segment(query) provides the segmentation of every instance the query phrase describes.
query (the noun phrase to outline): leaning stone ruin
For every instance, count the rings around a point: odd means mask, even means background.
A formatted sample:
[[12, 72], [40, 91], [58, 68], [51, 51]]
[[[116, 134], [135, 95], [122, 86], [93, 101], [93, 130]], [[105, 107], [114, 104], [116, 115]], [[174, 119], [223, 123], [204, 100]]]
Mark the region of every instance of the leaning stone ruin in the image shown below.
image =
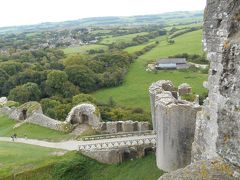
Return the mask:
[[67, 123], [76, 124], [87, 124], [95, 128], [97, 128], [98, 127], [101, 120], [100, 112], [98, 108], [95, 105], [87, 103], [82, 103], [84, 104], [80, 104], [72, 108], [73, 109], [69, 112], [68, 117], [67, 117], [65, 122]]
[[[194, 141], [192, 147], [192, 163], [186, 167], [162, 176], [160, 179], [240, 179], [240, 83], [239, 79], [240, 75], [240, 0], [208, 0], [205, 12], [203, 41], [204, 49], [207, 53], [210, 64], [209, 76], [208, 83], [204, 83], [209, 91], [209, 96], [204, 105], [202, 110], [197, 114]], [[160, 161], [159, 156], [157, 156], [157, 161]], [[161, 138], [159, 132], [157, 138]], [[161, 148], [159, 145], [157, 149]]]
[[157, 134], [157, 148], [156, 152], [157, 160], [157, 164], [159, 168], [165, 171], [172, 171], [190, 164], [191, 160], [191, 152], [195, 129], [196, 117], [197, 112], [202, 110], [198, 103], [181, 100], [180, 95], [183, 95], [191, 93], [191, 86], [184, 84], [179, 86], [178, 91], [176, 91], [171, 81], [166, 81], [162, 80], [164, 81], [159, 81], [151, 85], [150, 90], [149, 88], [150, 93], [152, 109], [154, 129]]

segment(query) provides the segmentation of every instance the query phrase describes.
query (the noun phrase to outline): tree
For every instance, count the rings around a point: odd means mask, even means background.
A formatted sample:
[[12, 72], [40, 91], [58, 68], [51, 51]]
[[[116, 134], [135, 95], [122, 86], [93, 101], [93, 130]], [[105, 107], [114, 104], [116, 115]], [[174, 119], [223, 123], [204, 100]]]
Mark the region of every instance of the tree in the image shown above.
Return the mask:
[[65, 97], [71, 97], [79, 93], [79, 89], [70, 82], [68, 81], [68, 77], [66, 73], [63, 71], [57, 70], [53, 70], [48, 74], [47, 79], [44, 86], [45, 86], [44, 90], [46, 95], [50, 96], [59, 95]]
[[39, 88], [37, 84], [33, 83], [26, 83], [26, 84], [19, 86], [18, 86], [11, 90], [8, 98], [11, 100], [16, 101], [22, 103], [24, 103], [30, 101], [38, 101], [40, 99], [41, 95], [40, 89]]
[[171, 39], [169, 39], [168, 42], [169, 45], [171, 45], [175, 43], [175, 41]]
[[61, 89], [63, 87], [64, 83], [66, 83], [68, 81], [68, 77], [66, 73], [64, 71], [56, 70], [52, 70], [54, 71], [50, 71], [50, 73], [48, 73], [47, 77], [46, 84], [52, 88], [57, 89]]
[[9, 76], [6, 72], [6, 71], [0, 68], [0, 96], [2, 96], [2, 92], [4, 84], [7, 80], [8, 80]]
[[88, 92], [92, 91], [96, 89], [96, 77], [93, 71], [88, 68], [87, 66], [83, 65], [77, 65], [73, 66], [70, 66], [65, 69], [65, 71], [67, 74], [69, 78], [70, 82], [72, 82], [72, 83], [80, 88], [80, 91], [84, 92]]
[[54, 108], [60, 105], [61, 103], [59, 101], [47, 98], [43, 99], [42, 99], [40, 103], [41, 103], [42, 108], [45, 115], [47, 115], [52, 118], [55, 119], [57, 118], [57, 114], [54, 110]]
[[12, 61], [8, 61], [10, 62], [6, 62], [0, 63], [0, 67], [4, 70], [11, 76], [18, 73], [19, 72], [23, 70], [23, 67], [21, 63], [16, 62]]

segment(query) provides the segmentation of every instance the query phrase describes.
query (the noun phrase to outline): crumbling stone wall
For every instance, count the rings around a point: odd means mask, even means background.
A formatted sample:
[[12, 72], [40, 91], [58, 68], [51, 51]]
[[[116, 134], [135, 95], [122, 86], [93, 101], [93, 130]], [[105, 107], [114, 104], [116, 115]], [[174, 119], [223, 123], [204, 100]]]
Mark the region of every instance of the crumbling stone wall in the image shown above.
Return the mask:
[[67, 123], [74, 124], [80, 124], [85, 123], [90, 125], [95, 128], [96, 128], [99, 126], [101, 119], [100, 113], [98, 109], [95, 105], [87, 103], [83, 103], [71, 108], [73, 109], [69, 112], [68, 117], [67, 117], [65, 122]]
[[[152, 108], [153, 118], [153, 122], [157, 136], [157, 148], [156, 150], [157, 164], [160, 169], [167, 171], [172, 171], [190, 164], [191, 160], [191, 152], [193, 139], [195, 130], [195, 126], [196, 116], [197, 112], [201, 110], [201, 107], [193, 102], [184, 101], [178, 99], [178, 94], [177, 96], [171, 81], [159, 81], [151, 85], [150, 89], [149, 89]], [[190, 93], [190, 91], [183, 91], [180, 85], [181, 96], [186, 93]]]
[[64, 127], [63, 122], [53, 119], [44, 115], [45, 114], [37, 113], [33, 113], [31, 116], [26, 119], [26, 122], [48, 128], [61, 131], [68, 131], [68, 129], [64, 129]]
[[62, 122], [48, 117], [43, 114], [41, 106], [42, 105], [37, 102], [28, 102], [18, 107], [11, 107], [11, 108], [7, 106], [0, 107], [0, 114], [3, 114], [7, 116], [12, 119], [19, 121], [23, 121], [29, 123], [38, 125], [44, 127], [56, 130], [63, 131], [68, 131], [72, 128], [67, 124]]
[[240, 0], [207, 0], [207, 6], [205, 11], [203, 41], [204, 49], [207, 53], [210, 64], [208, 83], [205, 83], [209, 91], [209, 97], [205, 102], [203, 110], [198, 113], [196, 124], [196, 131], [194, 139], [192, 157], [192, 164], [183, 169], [164, 175], [161, 179], [239, 179], [240, 177], [240, 83], [239, 79], [240, 75]]
[[150, 124], [147, 122], [142, 122], [134, 121], [128, 120], [130, 121], [121, 121], [105, 122], [101, 122], [99, 125], [98, 130], [104, 133], [114, 133], [129, 132], [146, 131], [150, 130]]

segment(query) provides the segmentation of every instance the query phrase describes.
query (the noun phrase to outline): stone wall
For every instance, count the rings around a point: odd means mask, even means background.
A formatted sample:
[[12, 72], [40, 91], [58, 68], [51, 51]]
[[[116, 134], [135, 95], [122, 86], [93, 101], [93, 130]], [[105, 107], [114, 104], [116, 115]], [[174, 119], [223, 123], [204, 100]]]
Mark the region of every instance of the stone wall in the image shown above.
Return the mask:
[[66, 131], [64, 130], [64, 126], [63, 122], [56, 120], [53, 119], [48, 117], [43, 114], [37, 113], [33, 113], [30, 117], [26, 119], [26, 122], [48, 128], [61, 131]]
[[210, 61], [210, 67], [208, 83], [209, 97], [208, 102], [206, 102], [204, 110], [199, 115], [197, 121], [197, 126], [194, 145], [193, 157], [193, 161], [212, 158], [219, 156], [238, 166], [240, 166], [240, 109], [240, 83], [239, 79], [240, 75], [240, 13], [240, 1], [236, 0], [208, 0], [207, 7], [205, 11], [204, 26], [204, 35], [203, 37], [204, 47]]
[[[156, 149], [157, 164], [159, 168], [165, 171], [172, 171], [190, 164], [191, 160], [191, 149], [194, 135], [195, 131], [195, 124], [196, 116], [197, 112], [201, 110], [201, 108], [199, 105], [192, 102], [184, 101], [175, 98], [175, 94], [173, 90], [175, 89], [170, 81], [159, 81], [153, 84], [150, 88], [150, 94], [153, 111], [154, 115], [153, 124], [155, 124], [155, 130], [157, 134], [157, 151]], [[190, 93], [190, 91], [181, 91], [183, 88], [179, 88], [182, 95], [186, 93]]]
[[150, 145], [138, 145], [130, 147], [114, 148], [110, 149], [94, 150], [81, 150], [80, 152], [86, 156], [87, 156], [98, 161], [99, 162], [109, 164], [119, 164], [125, 161], [138, 158], [141, 158], [147, 155], [149, 154], [147, 153], [152, 153], [156, 150]]
[[205, 11], [203, 41], [204, 48], [210, 61], [210, 66], [208, 82], [204, 84], [209, 89], [209, 97], [205, 102], [203, 110], [198, 113], [196, 124], [196, 131], [194, 139], [192, 155], [192, 164], [183, 169], [164, 175], [161, 179], [240, 179], [240, 99], [240, 83], [239, 79], [240, 75], [240, 0], [207, 0], [207, 7]]
[[[11, 107], [11, 108], [6, 106], [0, 107], [0, 114], [3, 114], [7, 116], [12, 119], [19, 121], [24, 121], [28, 123], [35, 124], [44, 127], [56, 130], [63, 131], [67, 131], [71, 130], [71, 126], [68, 124], [48, 117], [43, 114], [41, 106], [42, 105], [37, 102], [28, 102], [24, 104], [17, 108], [15, 107]], [[25, 116], [24, 114], [23, 112], [25, 112]]]
[[147, 122], [142, 122], [134, 121], [128, 120], [130, 121], [120, 121], [106, 122], [102, 122], [100, 123], [98, 128], [97, 129], [102, 132], [107, 133], [113, 133], [130, 132], [142, 131], [146, 131], [150, 130], [150, 124]]

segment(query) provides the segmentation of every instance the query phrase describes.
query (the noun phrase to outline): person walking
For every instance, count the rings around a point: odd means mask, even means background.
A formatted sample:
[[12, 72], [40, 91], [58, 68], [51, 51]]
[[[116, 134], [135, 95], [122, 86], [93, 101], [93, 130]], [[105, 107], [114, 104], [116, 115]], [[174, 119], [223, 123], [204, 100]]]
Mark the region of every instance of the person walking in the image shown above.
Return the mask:
[[16, 140], [17, 138], [17, 134], [15, 133], [14, 132], [13, 136]]
[[13, 142], [14, 140], [14, 136], [12, 134], [11, 138]]

